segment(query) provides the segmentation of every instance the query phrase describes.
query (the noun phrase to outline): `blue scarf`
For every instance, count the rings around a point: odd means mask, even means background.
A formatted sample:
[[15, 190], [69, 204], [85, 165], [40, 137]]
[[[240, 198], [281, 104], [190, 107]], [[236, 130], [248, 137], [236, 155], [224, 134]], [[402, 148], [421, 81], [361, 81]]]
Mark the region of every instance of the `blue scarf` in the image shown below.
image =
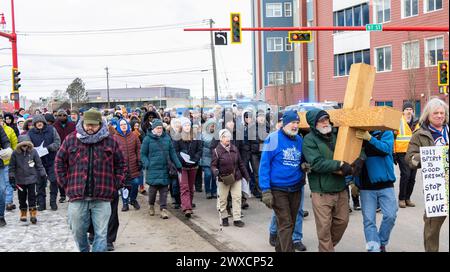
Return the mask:
[[449, 140], [448, 138], [449, 134], [449, 130], [448, 125], [445, 125], [441, 131], [435, 128], [430, 124], [428, 127], [432, 135], [434, 142], [436, 146], [444, 146], [449, 145]]

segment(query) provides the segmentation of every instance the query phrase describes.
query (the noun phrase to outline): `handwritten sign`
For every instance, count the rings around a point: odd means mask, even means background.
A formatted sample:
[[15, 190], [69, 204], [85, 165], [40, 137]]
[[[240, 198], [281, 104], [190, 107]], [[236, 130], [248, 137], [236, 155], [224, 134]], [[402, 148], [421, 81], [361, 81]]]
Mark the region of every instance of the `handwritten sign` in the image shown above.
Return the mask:
[[432, 147], [420, 147], [421, 163], [422, 168], [421, 168], [423, 180], [426, 215], [428, 217], [447, 216], [449, 204], [448, 201], [449, 198], [448, 193], [448, 184], [449, 170], [448, 165], [449, 161], [448, 156], [448, 146], [434, 146]]

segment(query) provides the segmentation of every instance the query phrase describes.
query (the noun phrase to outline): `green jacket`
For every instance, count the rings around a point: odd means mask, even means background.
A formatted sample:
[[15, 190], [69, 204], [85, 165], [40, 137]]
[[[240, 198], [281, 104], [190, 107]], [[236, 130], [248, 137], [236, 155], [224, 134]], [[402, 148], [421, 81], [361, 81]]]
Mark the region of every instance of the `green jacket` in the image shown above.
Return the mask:
[[179, 170], [182, 166], [177, 156], [170, 137], [164, 131], [161, 137], [159, 137], [150, 132], [145, 137], [141, 146], [141, 159], [143, 166], [146, 171], [145, 179], [147, 184], [155, 186], [156, 185], [169, 185], [171, 181], [169, 180], [167, 160], [167, 155]]
[[344, 191], [346, 187], [345, 178], [341, 175], [332, 173], [340, 169], [340, 161], [333, 160], [334, 150], [336, 142], [336, 132], [331, 133], [331, 138], [325, 137], [318, 132], [315, 127], [317, 120], [317, 116], [322, 110], [316, 109], [307, 112], [306, 116], [308, 124], [310, 125], [310, 132], [305, 136], [302, 148], [304, 156], [307, 162], [311, 164], [311, 173], [308, 174], [308, 180], [311, 192], [320, 193], [332, 193]]

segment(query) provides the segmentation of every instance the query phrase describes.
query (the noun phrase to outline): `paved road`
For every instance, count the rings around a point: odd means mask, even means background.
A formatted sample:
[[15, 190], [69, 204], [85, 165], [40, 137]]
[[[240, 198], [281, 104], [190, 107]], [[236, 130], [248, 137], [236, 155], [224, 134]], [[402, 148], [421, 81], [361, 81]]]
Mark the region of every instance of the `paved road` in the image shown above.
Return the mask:
[[[171, 217], [167, 220], [163, 220], [157, 215], [151, 218], [148, 214], [147, 198], [139, 194], [139, 201], [142, 207], [138, 212], [132, 208], [127, 212], [119, 211], [120, 225], [117, 240], [115, 244], [116, 251], [157, 251], [168, 252], [191, 251], [239, 251], [243, 252], [266, 251], [271, 252], [275, 249], [268, 244], [268, 226], [272, 211], [268, 209], [258, 199], [249, 199], [250, 208], [243, 211], [243, 220], [246, 224], [244, 228], [239, 228], [232, 226], [219, 230], [219, 221], [216, 209], [216, 200], [207, 200], [203, 193], [196, 193], [194, 201], [197, 205], [192, 220], [185, 219], [179, 210], [171, 210]], [[60, 251], [65, 252], [76, 251], [76, 247], [69, 230], [67, 223], [67, 203], [59, 205], [59, 210], [55, 212], [47, 210], [38, 214], [38, 224], [34, 225], [19, 222], [19, 211], [6, 212], [6, 218], [8, 225], [0, 230], [0, 252], [7, 251]], [[422, 238], [423, 226], [422, 216], [423, 210], [422, 180], [418, 174], [416, 187], [412, 199], [418, 206], [413, 208], [399, 209], [397, 221], [392, 233], [388, 251], [407, 252], [423, 252], [423, 242]], [[336, 251], [347, 252], [365, 251], [361, 211], [353, 211], [350, 215], [350, 222], [342, 240], [337, 247]], [[303, 230], [304, 242], [310, 252], [317, 251], [318, 246], [308, 186], [304, 195], [306, 196], [305, 209], [310, 211], [310, 216], [305, 218]], [[441, 231], [440, 251], [449, 251], [449, 223], [447, 218]], [[376, 218], [381, 221], [381, 213]], [[398, 190], [398, 182], [395, 189]]]

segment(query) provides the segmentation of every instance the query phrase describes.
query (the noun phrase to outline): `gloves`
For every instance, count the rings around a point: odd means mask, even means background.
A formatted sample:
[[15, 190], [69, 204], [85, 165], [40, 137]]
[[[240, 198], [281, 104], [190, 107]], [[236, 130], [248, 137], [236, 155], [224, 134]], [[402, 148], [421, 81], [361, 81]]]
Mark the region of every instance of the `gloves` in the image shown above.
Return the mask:
[[365, 160], [358, 158], [351, 164], [351, 166], [353, 169], [353, 176], [360, 176], [362, 169], [364, 166]]
[[270, 209], [272, 209], [273, 197], [273, 196], [270, 189], [265, 191], [262, 194], [262, 202]]
[[16, 181], [14, 177], [9, 177], [9, 182], [14, 191], [16, 191], [17, 187], [16, 186]]
[[309, 163], [305, 162], [304, 161], [301, 165], [301, 168], [304, 173], [311, 173], [311, 165]]
[[343, 176], [347, 176], [352, 175], [353, 170], [351, 166], [351, 165], [346, 162], [342, 162], [340, 169], [343, 175]]
[[368, 131], [361, 130], [357, 130], [356, 133], [356, 137], [359, 139], [365, 140], [369, 142], [372, 137]]
[[0, 159], [3, 160], [8, 160], [10, 159], [13, 152], [13, 150], [9, 147], [5, 149], [1, 149], [0, 152]]

